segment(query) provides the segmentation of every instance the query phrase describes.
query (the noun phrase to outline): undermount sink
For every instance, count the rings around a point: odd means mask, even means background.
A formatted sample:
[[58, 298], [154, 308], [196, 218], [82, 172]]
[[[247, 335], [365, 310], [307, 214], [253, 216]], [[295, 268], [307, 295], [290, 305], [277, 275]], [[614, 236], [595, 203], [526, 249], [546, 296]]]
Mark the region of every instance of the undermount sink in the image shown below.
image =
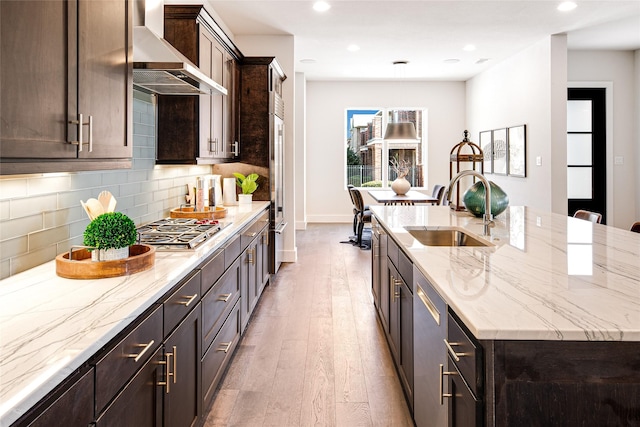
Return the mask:
[[442, 227], [406, 226], [405, 229], [417, 240], [422, 244], [426, 246], [478, 246], [483, 247], [494, 246], [490, 243], [479, 239], [457, 228]]

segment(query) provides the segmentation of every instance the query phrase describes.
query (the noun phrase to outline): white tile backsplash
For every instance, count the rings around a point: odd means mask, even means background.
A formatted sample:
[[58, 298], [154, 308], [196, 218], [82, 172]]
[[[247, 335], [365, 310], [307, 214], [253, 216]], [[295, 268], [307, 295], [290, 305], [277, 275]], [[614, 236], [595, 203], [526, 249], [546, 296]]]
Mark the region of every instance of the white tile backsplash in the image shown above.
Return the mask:
[[168, 216], [170, 209], [183, 203], [187, 183], [195, 183], [195, 177], [211, 173], [211, 166], [155, 166], [155, 137], [155, 105], [151, 97], [140, 92], [134, 91], [133, 116], [134, 124], [132, 169], [107, 171], [9, 176], [0, 177], [0, 280], [54, 259], [56, 255], [67, 251], [71, 245], [82, 244], [82, 235], [89, 221], [79, 201], [98, 196], [102, 190], [109, 190], [118, 201], [116, 210], [130, 216], [137, 225]]

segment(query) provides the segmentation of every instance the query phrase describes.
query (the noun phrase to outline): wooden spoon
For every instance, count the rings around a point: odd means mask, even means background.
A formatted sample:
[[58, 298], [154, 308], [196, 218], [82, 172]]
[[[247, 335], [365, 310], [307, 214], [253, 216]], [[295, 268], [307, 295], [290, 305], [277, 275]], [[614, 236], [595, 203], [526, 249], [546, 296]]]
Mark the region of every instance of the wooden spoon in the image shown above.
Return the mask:
[[94, 219], [87, 205], [81, 199], [81, 204], [88, 216], [91, 222]]
[[115, 199], [109, 191], [103, 191], [98, 195], [98, 199], [103, 207], [104, 212], [114, 212], [116, 203]]
[[86, 201], [86, 205], [93, 219], [97, 218], [100, 215], [104, 213], [104, 209], [102, 205], [98, 200], [94, 198], [91, 198]]

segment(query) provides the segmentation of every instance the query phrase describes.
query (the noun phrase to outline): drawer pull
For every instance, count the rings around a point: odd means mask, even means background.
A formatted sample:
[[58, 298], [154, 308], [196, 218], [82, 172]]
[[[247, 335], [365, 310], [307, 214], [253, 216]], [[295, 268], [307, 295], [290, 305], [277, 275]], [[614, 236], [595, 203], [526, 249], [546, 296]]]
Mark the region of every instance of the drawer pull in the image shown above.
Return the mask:
[[420, 285], [416, 283], [417, 287], [417, 293], [420, 299], [434, 319], [439, 326], [440, 324], [440, 314], [435, 305], [431, 300], [423, 289]]
[[134, 362], [138, 362], [142, 357], [153, 345], [155, 341], [151, 340], [148, 344], [144, 345], [138, 345], [141, 347], [145, 347], [137, 354], [130, 354], [126, 356], [134, 359]]
[[222, 343], [219, 348], [218, 346], [218, 351], [222, 351], [225, 353], [227, 353], [229, 350], [232, 344], [232, 342], [227, 342], [229, 343]]
[[257, 234], [257, 232], [250, 232], [252, 233], [248, 233], [247, 236], [251, 238], [255, 237]]
[[452, 357], [456, 362], [460, 361], [460, 357], [469, 356], [469, 353], [459, 353], [455, 351], [453, 347], [458, 345], [459, 347], [460, 343], [449, 343], [446, 338], [445, 340], [444, 338], [444, 342], [447, 348], [447, 349]]
[[453, 398], [453, 394], [449, 393], [444, 394], [444, 386], [443, 384], [445, 375], [455, 375], [458, 373], [454, 372], [445, 372], [444, 370], [444, 366], [443, 364], [439, 364], [439, 392], [440, 404], [444, 406], [444, 399], [445, 397], [449, 398]]
[[232, 295], [232, 293], [227, 293], [229, 294], [222, 294], [218, 297], [217, 301], [228, 302], [230, 298]]
[[184, 296], [184, 298], [188, 298], [188, 300], [186, 302], [184, 301], [178, 303], [181, 304], [187, 307], [198, 297], [198, 295], [197, 293], [191, 296]]

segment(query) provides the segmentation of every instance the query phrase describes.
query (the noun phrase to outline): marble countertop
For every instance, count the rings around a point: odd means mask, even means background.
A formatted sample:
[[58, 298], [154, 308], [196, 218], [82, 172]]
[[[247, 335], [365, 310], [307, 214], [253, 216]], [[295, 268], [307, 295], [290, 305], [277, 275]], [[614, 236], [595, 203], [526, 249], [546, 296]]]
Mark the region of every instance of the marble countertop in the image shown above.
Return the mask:
[[539, 211], [526, 207], [513, 206], [497, 217], [489, 239], [492, 247], [439, 247], [422, 245], [407, 232], [405, 226], [442, 226], [459, 227], [482, 239], [482, 221], [465, 212], [455, 212], [444, 206], [372, 206], [371, 210], [474, 335], [480, 340], [566, 340], [589, 341], [640, 341], [640, 234], [557, 214]]
[[60, 278], [56, 274], [55, 260], [0, 281], [0, 427], [7, 427], [65, 379], [175, 285], [207, 256], [217, 249], [268, 206], [269, 202], [253, 202], [252, 205], [230, 207], [226, 218], [221, 220], [231, 224], [196, 249], [188, 252], [156, 252], [155, 265], [150, 269], [133, 275], [94, 280], [77, 280]]

